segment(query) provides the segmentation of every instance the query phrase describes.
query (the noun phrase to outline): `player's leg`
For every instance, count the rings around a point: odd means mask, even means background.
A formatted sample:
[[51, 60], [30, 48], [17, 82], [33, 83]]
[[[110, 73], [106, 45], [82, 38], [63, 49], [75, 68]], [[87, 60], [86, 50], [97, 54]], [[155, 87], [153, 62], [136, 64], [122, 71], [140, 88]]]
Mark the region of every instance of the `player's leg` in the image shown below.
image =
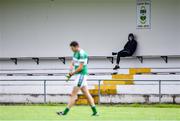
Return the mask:
[[74, 105], [76, 100], [77, 100], [77, 95], [80, 89], [79, 87], [74, 87], [70, 96], [70, 98], [67, 106], [63, 112], [57, 112], [58, 115], [65, 115], [69, 112], [70, 108]]
[[88, 86], [84, 86], [80, 88], [82, 89], [81, 90], [88, 100], [89, 103], [93, 112], [92, 116], [93, 114], [93, 116], [97, 115], [97, 110], [95, 105], [94, 100], [89, 92], [88, 88], [86, 87]]
[[77, 75], [75, 75], [75, 80], [73, 81], [74, 87], [72, 92], [67, 106], [63, 112], [59, 112], [56, 114], [61, 115], [66, 115], [69, 111], [70, 109], [74, 104], [77, 98], [77, 95], [83, 82], [84, 76], [79, 74]]
[[70, 97], [69, 102], [67, 106], [69, 109], [74, 105], [76, 100], [77, 100], [77, 95], [80, 89], [79, 87], [74, 87]]

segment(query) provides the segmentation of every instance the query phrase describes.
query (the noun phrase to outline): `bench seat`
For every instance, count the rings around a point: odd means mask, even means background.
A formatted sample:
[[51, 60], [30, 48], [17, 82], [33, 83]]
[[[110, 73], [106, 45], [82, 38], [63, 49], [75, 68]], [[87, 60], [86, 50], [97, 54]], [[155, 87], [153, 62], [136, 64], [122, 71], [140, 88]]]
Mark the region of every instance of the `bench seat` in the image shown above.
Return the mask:
[[[14, 80], [21, 81], [26, 81], [24, 80], [36, 81], [40, 80], [41, 81], [46, 80], [51, 81], [49, 80], [58, 81], [62, 81], [66, 80], [65, 76], [0, 76], [0, 81], [16, 81]], [[156, 80], [154, 81], [160, 80], [164, 80], [168, 81], [175, 80], [179, 81], [180, 79], [180, 75], [134, 75], [134, 80], [141, 81], [149, 81]], [[105, 80], [112, 80], [112, 75], [111, 77], [111, 75], [103, 75], [101, 76], [89, 76], [88, 79], [92, 81]], [[73, 76], [71, 80], [75, 79], [74, 78]], [[116, 79], [113, 79], [113, 80], [117, 80]], [[121, 79], [117, 79], [118, 80], [119, 80]], [[124, 80], [123, 78], [122, 80]]]
[[[32, 70], [24, 69], [26, 70], [17, 70], [13, 69], [11, 70], [0, 70], [0, 75], [52, 75], [50, 76], [57, 75], [64, 75], [68, 73], [70, 71], [67, 69], [61, 69], [55, 70], [51, 69], [39, 70], [36, 69]], [[89, 69], [89, 74], [92, 75], [109, 75], [114, 73], [121, 74], [129, 74], [129, 70], [131, 69], [126, 68], [128, 69], [120, 69], [116, 71], [115, 71], [112, 69], [99, 69], [93, 68], [95, 69]], [[170, 68], [158, 69], [148, 68], [152, 71], [148, 73], [136, 73], [139, 74], [149, 74], [151, 75], [156, 74], [160, 75], [163, 74], [167, 75], [172, 74], [180, 74], [180, 68]]]

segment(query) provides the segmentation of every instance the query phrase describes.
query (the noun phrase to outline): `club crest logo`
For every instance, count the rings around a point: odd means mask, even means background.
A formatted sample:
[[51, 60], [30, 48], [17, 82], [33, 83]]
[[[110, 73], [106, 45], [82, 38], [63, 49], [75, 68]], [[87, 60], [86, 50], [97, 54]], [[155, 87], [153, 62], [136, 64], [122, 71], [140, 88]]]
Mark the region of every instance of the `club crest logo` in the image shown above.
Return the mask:
[[146, 17], [147, 19], [146, 14], [147, 12], [145, 6], [142, 6], [140, 10], [140, 20], [141, 24], [145, 24], [146, 22]]
[[137, 0], [137, 21], [136, 19], [137, 23], [137, 28], [151, 28], [151, 0]]

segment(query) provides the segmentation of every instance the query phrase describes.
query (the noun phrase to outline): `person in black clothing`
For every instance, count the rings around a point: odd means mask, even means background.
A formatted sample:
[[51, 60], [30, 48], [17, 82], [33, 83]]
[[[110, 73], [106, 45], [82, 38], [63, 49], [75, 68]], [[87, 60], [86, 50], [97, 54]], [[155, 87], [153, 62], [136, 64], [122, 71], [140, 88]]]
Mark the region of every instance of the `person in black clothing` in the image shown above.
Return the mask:
[[[117, 57], [116, 66], [112, 69], [116, 70], [120, 68], [119, 65], [120, 61], [120, 57], [123, 57], [132, 56], [136, 50], [137, 46], [137, 41], [136, 41], [134, 36], [131, 32], [128, 37], [128, 41], [124, 47], [124, 49], [118, 52]], [[115, 53], [113, 53], [111, 54], [115, 55]]]

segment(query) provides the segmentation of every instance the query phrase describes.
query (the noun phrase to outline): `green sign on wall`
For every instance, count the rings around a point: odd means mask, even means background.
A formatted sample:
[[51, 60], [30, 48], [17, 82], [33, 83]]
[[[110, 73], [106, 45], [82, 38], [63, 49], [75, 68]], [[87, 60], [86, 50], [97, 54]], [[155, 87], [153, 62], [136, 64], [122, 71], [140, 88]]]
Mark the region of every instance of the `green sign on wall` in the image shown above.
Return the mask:
[[151, 27], [151, 0], [137, 0], [137, 28], [140, 29], [150, 29]]

